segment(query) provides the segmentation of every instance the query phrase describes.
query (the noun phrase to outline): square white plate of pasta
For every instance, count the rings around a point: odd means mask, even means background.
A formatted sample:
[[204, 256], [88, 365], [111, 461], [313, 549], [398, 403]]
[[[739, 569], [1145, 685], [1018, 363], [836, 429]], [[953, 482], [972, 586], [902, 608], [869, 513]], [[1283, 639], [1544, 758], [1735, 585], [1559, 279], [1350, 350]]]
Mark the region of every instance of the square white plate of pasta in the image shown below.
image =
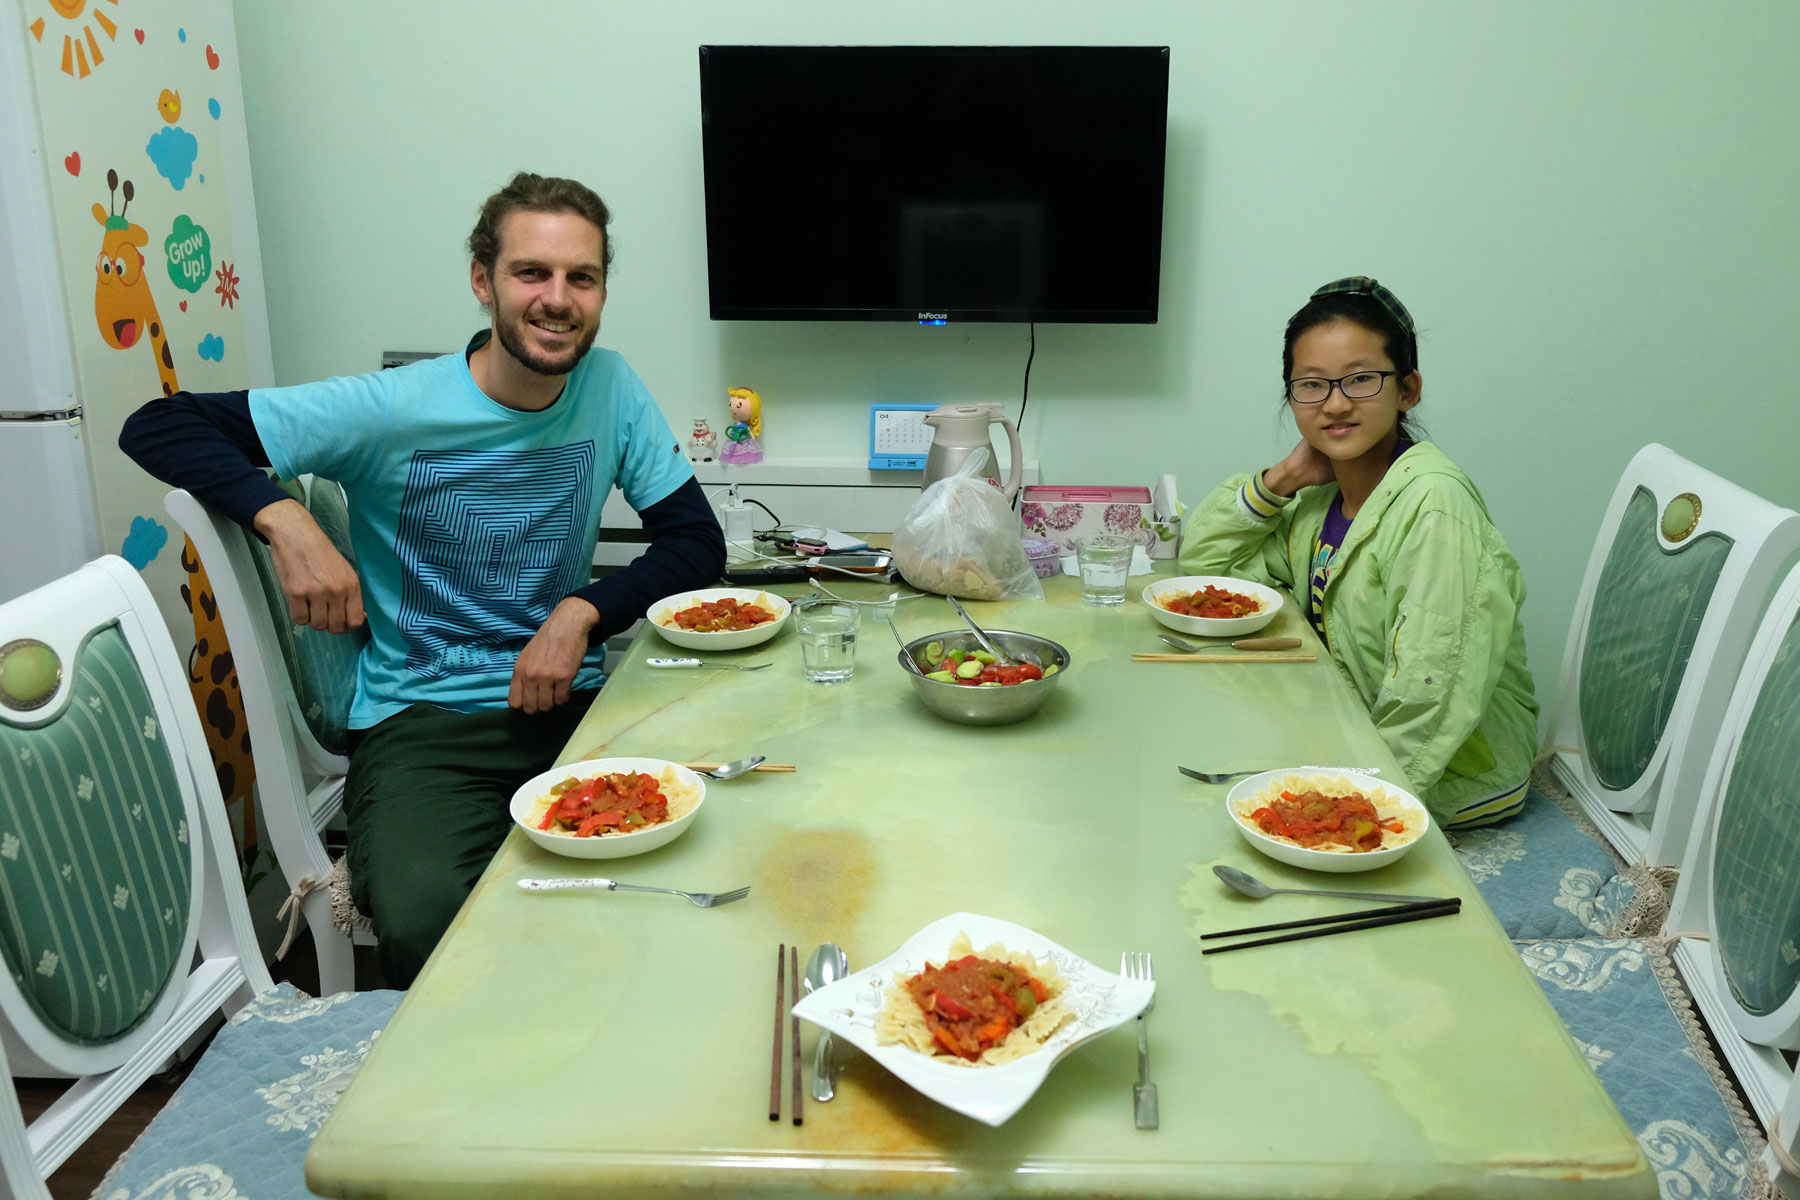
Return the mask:
[[[1078, 1046], [1135, 1018], [1153, 997], [1154, 984], [1105, 971], [1028, 928], [1004, 920], [958, 912], [925, 926], [887, 957], [801, 999], [790, 1011], [857, 1047], [910, 1086], [942, 1105], [994, 1127], [1003, 1124], [1031, 1098], [1057, 1062]], [[980, 1059], [972, 1063], [949, 1052], [957, 1027], [966, 1032], [983, 1018], [928, 1024], [924, 1012], [906, 990], [906, 982], [929, 968], [943, 968], [969, 954], [990, 962], [1005, 962], [1021, 974], [992, 975], [996, 991], [1009, 986], [1018, 1000], [993, 998], [1019, 1022], [1002, 1037], [978, 1040]], [[955, 1013], [971, 995], [967, 978], [927, 993], [934, 1008], [948, 991], [961, 999], [945, 999], [945, 1013]], [[971, 962], [964, 972], [989, 971]]]

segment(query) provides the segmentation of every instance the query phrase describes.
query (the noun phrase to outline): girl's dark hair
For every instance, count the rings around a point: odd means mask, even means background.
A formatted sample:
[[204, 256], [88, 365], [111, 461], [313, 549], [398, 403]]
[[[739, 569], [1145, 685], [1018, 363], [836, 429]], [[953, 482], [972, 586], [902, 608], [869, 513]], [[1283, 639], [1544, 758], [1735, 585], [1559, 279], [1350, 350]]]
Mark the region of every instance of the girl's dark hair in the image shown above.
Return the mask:
[[[1410, 315], [1394, 294], [1371, 278], [1353, 277], [1322, 286], [1287, 323], [1284, 342], [1282, 373], [1284, 384], [1292, 378], [1294, 350], [1298, 338], [1316, 327], [1340, 320], [1351, 321], [1381, 336], [1385, 352], [1402, 378], [1418, 369], [1417, 340]], [[1421, 436], [1404, 411], [1398, 415], [1397, 428], [1401, 437], [1418, 442]]]
[[476, 224], [468, 239], [468, 252], [492, 274], [499, 249], [499, 228], [507, 216], [516, 211], [551, 213], [568, 212], [585, 218], [602, 232], [603, 274], [609, 277], [614, 250], [607, 230], [611, 213], [602, 198], [576, 180], [519, 172], [507, 185], [484, 201]]

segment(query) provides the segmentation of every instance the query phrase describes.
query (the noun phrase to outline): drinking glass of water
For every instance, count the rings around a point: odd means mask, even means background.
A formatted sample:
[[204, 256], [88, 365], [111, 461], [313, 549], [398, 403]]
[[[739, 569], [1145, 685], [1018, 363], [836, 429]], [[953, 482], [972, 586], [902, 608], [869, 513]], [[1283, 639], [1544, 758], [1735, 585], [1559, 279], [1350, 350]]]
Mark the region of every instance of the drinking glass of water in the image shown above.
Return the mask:
[[1083, 600], [1088, 604], [1105, 607], [1120, 605], [1124, 601], [1134, 542], [1124, 537], [1110, 534], [1099, 534], [1082, 541], [1077, 548]]
[[800, 642], [805, 674], [809, 681], [825, 684], [836, 684], [850, 679], [854, 673], [858, 618], [858, 605], [829, 598], [814, 598], [797, 602], [793, 606], [793, 617]]

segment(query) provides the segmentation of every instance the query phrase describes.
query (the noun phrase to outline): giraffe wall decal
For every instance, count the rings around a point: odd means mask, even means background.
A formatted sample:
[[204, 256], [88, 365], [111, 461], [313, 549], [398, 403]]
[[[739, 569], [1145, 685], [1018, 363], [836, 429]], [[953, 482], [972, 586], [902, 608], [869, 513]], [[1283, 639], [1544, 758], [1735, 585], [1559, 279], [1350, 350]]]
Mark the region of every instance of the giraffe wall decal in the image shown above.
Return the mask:
[[[145, 272], [145, 260], [140, 248], [148, 243], [147, 231], [126, 219], [125, 210], [134, 195], [132, 182], [125, 180], [122, 191], [123, 203], [115, 216], [96, 202], [91, 211], [104, 230], [102, 246], [96, 269], [95, 315], [103, 338], [114, 349], [129, 350], [148, 334], [165, 397], [178, 390], [178, 381], [168, 341]], [[108, 169], [109, 198], [121, 192], [117, 172]]]
[[[254, 766], [235, 668], [213, 589], [190, 539], [184, 545], [180, 563], [191, 579], [180, 590], [193, 618], [195, 645], [188, 658], [189, 686], [199, 711], [222, 793], [227, 803], [243, 801], [245, 845], [253, 845], [252, 798]], [[95, 314], [102, 338], [113, 349], [128, 350], [148, 338], [165, 397], [180, 389], [168, 338], [150, 290], [141, 248], [148, 243], [148, 233], [124, 215], [135, 193], [129, 179], [121, 184], [116, 171], [108, 169], [109, 207], [94, 203], [92, 213], [105, 232], [96, 268]], [[123, 197], [116, 215], [109, 210], [114, 196]]]

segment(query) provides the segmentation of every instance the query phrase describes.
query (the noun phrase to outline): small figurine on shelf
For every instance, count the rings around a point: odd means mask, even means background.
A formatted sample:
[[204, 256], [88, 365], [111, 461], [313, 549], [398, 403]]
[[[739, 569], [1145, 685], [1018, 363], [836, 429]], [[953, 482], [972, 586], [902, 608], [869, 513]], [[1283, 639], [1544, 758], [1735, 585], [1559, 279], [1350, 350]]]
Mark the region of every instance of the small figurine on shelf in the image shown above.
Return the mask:
[[717, 436], [711, 429], [706, 419], [695, 417], [693, 431], [688, 444], [687, 455], [692, 462], [713, 462], [716, 456]]
[[746, 464], [760, 462], [764, 458], [760, 438], [762, 429], [760, 396], [755, 390], [743, 387], [728, 388], [730, 414], [733, 422], [725, 431], [726, 443], [720, 455], [721, 461], [728, 463]]

